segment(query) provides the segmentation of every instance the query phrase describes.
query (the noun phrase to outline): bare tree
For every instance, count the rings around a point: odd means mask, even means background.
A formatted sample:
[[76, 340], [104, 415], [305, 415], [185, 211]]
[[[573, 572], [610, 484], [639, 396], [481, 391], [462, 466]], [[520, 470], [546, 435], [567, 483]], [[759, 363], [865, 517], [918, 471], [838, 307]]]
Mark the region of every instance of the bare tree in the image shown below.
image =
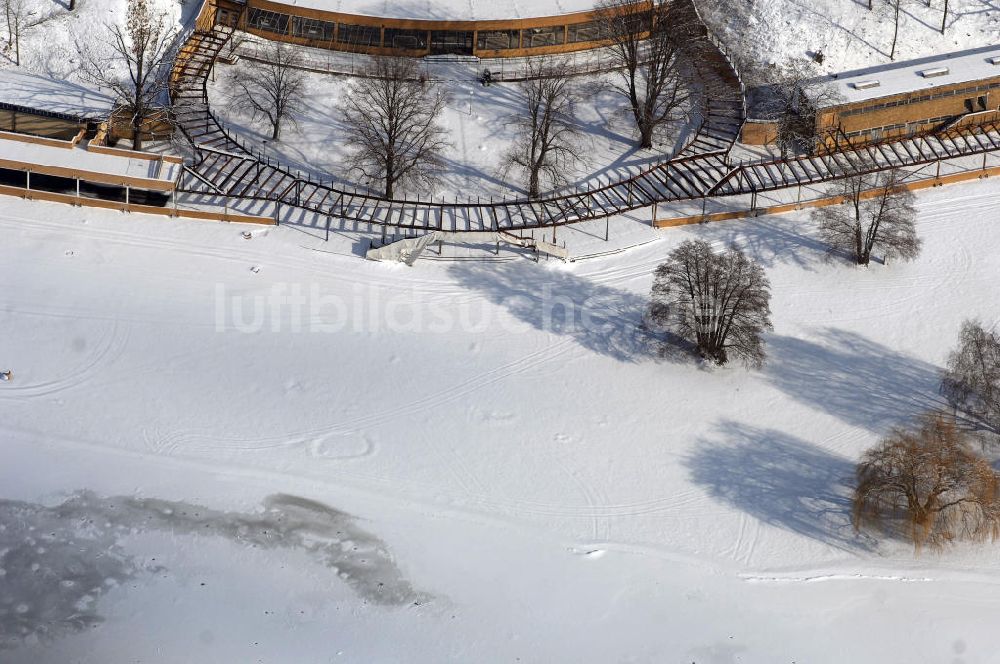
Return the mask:
[[685, 0], [671, 3], [655, 0], [651, 2], [637, 2], [633, 0], [600, 0], [597, 5], [598, 21], [601, 33], [609, 42], [618, 73], [612, 84], [613, 90], [625, 99], [638, 131], [640, 148], [652, 148], [654, 135], [660, 127], [684, 118], [692, 98], [692, 87], [683, 77], [684, 51], [691, 52], [704, 35], [704, 30], [692, 5]]
[[517, 129], [513, 144], [504, 157], [502, 168], [505, 175], [513, 170], [526, 177], [529, 198], [538, 198], [543, 179], [549, 186], [564, 182], [568, 172], [581, 158], [577, 139], [580, 133], [575, 120], [575, 108], [578, 98], [576, 87], [569, 79], [564, 65], [533, 62], [528, 65], [528, 79], [518, 84], [524, 99], [523, 105], [513, 117], [511, 123]]
[[378, 57], [364, 77], [356, 80], [341, 102], [339, 112], [346, 129], [344, 141], [355, 149], [349, 161], [351, 167], [370, 183], [381, 183], [385, 198], [392, 198], [400, 185], [430, 185], [437, 179], [442, 167], [442, 153], [448, 146], [446, 131], [436, 123], [445, 106], [446, 97], [439, 87], [422, 80], [416, 63], [413, 59]]
[[902, 186], [903, 173], [897, 168], [846, 177], [837, 184], [831, 193], [843, 199], [843, 203], [819, 208], [812, 213], [817, 222], [822, 240], [830, 245], [831, 251], [851, 254], [859, 265], [868, 265], [873, 251], [878, 250], [888, 259], [896, 257], [906, 260], [914, 260], [919, 254], [923, 243], [916, 235], [915, 224], [916, 212], [913, 206], [914, 195]]
[[117, 24], [107, 26], [110, 38], [104, 49], [95, 51], [85, 44], [77, 45], [83, 57], [83, 70], [86, 77], [101, 86], [111, 89], [118, 99], [117, 112], [129, 116], [132, 133], [132, 148], [139, 151], [142, 147], [142, 128], [146, 119], [158, 108], [167, 90], [172, 63], [172, 45], [177, 31], [168, 24], [167, 15], [153, 4], [154, 0], [128, 0], [124, 27]]
[[8, 43], [13, 47], [15, 56], [15, 65], [20, 66], [20, 42], [35, 25], [32, 19], [35, 15], [26, 0], [3, 0], [5, 21], [8, 34]]
[[301, 60], [296, 47], [270, 41], [265, 44], [260, 60], [242, 64], [232, 71], [229, 78], [234, 89], [231, 105], [237, 110], [249, 113], [254, 121], [266, 121], [271, 128], [271, 140], [279, 140], [284, 123], [296, 124], [295, 116], [303, 109], [303, 98], [305, 91], [305, 78], [300, 68]]
[[944, 0], [943, 5], [943, 10], [942, 21], [940, 30], [941, 34], [945, 33], [947, 25], [947, 21], [949, 13], [949, 0]]
[[734, 247], [720, 254], [714, 253], [710, 245], [703, 241], [687, 241], [671, 252], [669, 260], [657, 267], [652, 290], [651, 317], [657, 324], [674, 328], [679, 335], [695, 343], [701, 356], [720, 365], [725, 364], [733, 356], [741, 358], [748, 367], [761, 367], [765, 359], [763, 332], [773, 329], [770, 319], [770, 285], [762, 268]]
[[901, 523], [917, 550], [926, 545], [940, 545], [959, 539], [983, 541], [1000, 537], [1000, 479], [987, 460], [973, 451], [953, 420], [940, 414], [927, 414], [917, 429], [897, 429], [878, 445], [864, 454], [857, 468], [857, 484], [853, 499], [853, 520], [855, 528], [872, 527], [885, 530]]
[[793, 60], [781, 66], [746, 67], [745, 74], [751, 89], [755, 116], [775, 121], [777, 131], [776, 143], [783, 159], [793, 152], [812, 150], [818, 138], [816, 120], [817, 109], [838, 103], [842, 98], [834, 86], [824, 79], [816, 75], [810, 62], [803, 60]]
[[974, 418], [993, 433], [1000, 434], [1000, 335], [984, 328], [980, 321], [966, 320], [962, 325], [958, 349], [950, 354], [942, 380], [942, 392], [953, 406]]

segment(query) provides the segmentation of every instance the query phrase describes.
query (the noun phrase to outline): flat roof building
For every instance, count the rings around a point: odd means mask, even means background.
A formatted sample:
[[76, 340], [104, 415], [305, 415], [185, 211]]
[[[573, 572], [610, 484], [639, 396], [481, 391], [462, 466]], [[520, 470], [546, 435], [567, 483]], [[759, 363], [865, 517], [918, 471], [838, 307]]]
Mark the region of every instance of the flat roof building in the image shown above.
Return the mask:
[[816, 113], [816, 132], [822, 142], [831, 146], [846, 142], [856, 144], [941, 130], [958, 126], [981, 124], [997, 121], [1000, 108], [1000, 45], [996, 45], [835, 74], [810, 81], [803, 88], [803, 94], [814, 102]]

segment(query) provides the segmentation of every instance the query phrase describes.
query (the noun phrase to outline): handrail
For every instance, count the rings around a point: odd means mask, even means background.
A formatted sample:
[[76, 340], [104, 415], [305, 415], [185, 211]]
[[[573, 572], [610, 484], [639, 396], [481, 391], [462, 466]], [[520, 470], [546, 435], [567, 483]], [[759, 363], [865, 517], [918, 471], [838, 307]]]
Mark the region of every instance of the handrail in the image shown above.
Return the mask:
[[[296, 175], [277, 161], [273, 163], [270, 157], [259, 152], [253, 147], [248, 145], [213, 112], [208, 102], [207, 75], [201, 79], [201, 93], [207, 116], [223, 136], [259, 162], [282, 173], [292, 179], [293, 184], [324, 186], [313, 181], [311, 177], [302, 178], [300, 172]], [[386, 202], [397, 205], [418, 206], [431, 206], [444, 210], [463, 208], [473, 205], [487, 205], [478, 199], [474, 202], [471, 197], [462, 202], [457, 200], [450, 202], [443, 199], [438, 203], [405, 197], [388, 200], [382, 197], [366, 193], [358, 192], [356, 188], [351, 192], [336, 189], [330, 186], [330, 190], [348, 195], [366, 202]], [[618, 181], [609, 180], [608, 184], [589, 190], [589, 193], [604, 193], [623, 186], [629, 187], [676, 160], [681, 162], [692, 157], [678, 157], [674, 159], [668, 159], [644, 169], [640, 169], [635, 175]], [[530, 199], [504, 199], [499, 202], [491, 201], [488, 205], [501, 205], [512, 206], [558, 204], [578, 195], [573, 193], [536, 200]], [[731, 143], [727, 150], [703, 153], [707, 155], [726, 155], [731, 148]], [[280, 200], [280, 197], [273, 196], [257, 197], [262, 200]], [[205, 0], [206, 7], [213, 0]], [[629, 209], [624, 206], [621, 210]], [[741, 84], [741, 98], [743, 89]]]

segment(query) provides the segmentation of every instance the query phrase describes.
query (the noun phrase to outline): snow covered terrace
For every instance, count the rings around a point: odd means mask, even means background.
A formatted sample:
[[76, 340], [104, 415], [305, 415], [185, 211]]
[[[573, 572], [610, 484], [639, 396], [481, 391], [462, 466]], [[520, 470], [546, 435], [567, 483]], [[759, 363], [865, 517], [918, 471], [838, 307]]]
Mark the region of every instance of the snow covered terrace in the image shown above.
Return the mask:
[[[135, 152], [95, 146], [86, 148], [74, 141], [63, 141], [4, 132], [0, 132], [0, 169], [65, 178], [98, 184], [160, 192], [169, 192], [173, 190], [182, 165], [180, 158]], [[31, 185], [29, 174], [27, 183], [29, 189]]]
[[417, 20], [477, 21], [548, 17], [594, 10], [595, 0], [406, 0], [402, 1], [388, 0], [283, 0], [281, 4], [291, 7], [299, 7], [324, 11], [374, 17]]
[[0, 109], [31, 111], [79, 120], [104, 120], [110, 115], [114, 102], [113, 97], [100, 90], [62, 79], [55, 79], [11, 69], [0, 69]]
[[835, 74], [812, 80], [806, 90], [815, 92], [832, 88], [839, 99], [834, 105], [850, 105], [875, 99], [918, 92], [924, 90], [992, 78], [1000, 76], [1000, 44], [985, 47]]

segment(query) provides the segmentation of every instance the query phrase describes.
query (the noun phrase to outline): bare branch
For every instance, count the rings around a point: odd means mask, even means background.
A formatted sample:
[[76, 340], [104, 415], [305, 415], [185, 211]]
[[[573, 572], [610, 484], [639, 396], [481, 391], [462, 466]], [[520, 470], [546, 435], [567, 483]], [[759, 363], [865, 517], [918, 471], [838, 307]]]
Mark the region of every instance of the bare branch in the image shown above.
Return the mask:
[[656, 268], [652, 291], [651, 316], [656, 323], [675, 328], [678, 334], [696, 344], [702, 357], [724, 365], [731, 355], [741, 358], [747, 366], [761, 367], [765, 359], [763, 332], [772, 329], [770, 318], [770, 286], [762, 268], [734, 247], [721, 254], [714, 253], [708, 243], [703, 241], [686, 241], [671, 253], [670, 260]]
[[392, 198], [399, 186], [432, 186], [443, 169], [442, 153], [450, 146], [446, 139], [446, 131], [436, 123], [445, 106], [446, 98], [438, 86], [423, 81], [413, 59], [378, 57], [365, 76], [356, 80], [341, 102], [339, 112], [347, 131], [344, 142], [354, 149], [348, 165], [369, 184], [380, 183], [386, 198]]
[[279, 140], [284, 123], [296, 124], [296, 115], [304, 109], [305, 78], [300, 68], [301, 58], [296, 48], [277, 42], [266, 42], [265, 52], [260, 61], [240, 65], [230, 73], [229, 80], [235, 91], [230, 103], [235, 110], [249, 113], [253, 121], [266, 121], [270, 127], [272, 140]]
[[857, 469], [857, 484], [853, 500], [853, 521], [856, 528], [873, 527], [885, 530], [896, 524], [904, 526], [904, 532], [918, 550], [925, 545], [937, 546], [959, 539], [982, 541], [1000, 536], [1000, 479], [987, 460], [973, 452], [952, 418], [932, 413], [926, 415], [918, 428], [896, 430], [876, 447], [865, 453]]
[[919, 254], [923, 243], [916, 234], [915, 225], [916, 211], [913, 205], [915, 195], [902, 187], [903, 173], [897, 168], [846, 177], [832, 189], [831, 194], [844, 198], [843, 204], [818, 208], [812, 215], [818, 224], [820, 236], [830, 247], [832, 252], [840, 252], [853, 256], [858, 265], [869, 265], [873, 251], [878, 250], [888, 259], [896, 257], [906, 260], [914, 260]]
[[89, 41], [78, 42], [77, 46], [82, 56], [82, 68], [84, 76], [101, 87], [108, 88], [116, 95], [118, 103], [117, 114], [127, 116], [133, 133], [132, 148], [138, 150], [142, 148], [142, 125], [154, 111], [161, 108], [167, 90], [172, 63], [172, 52], [177, 31], [168, 24], [167, 15], [152, 4], [155, 0], [129, 0], [124, 27], [117, 25], [107, 25], [107, 41], [98, 47], [92, 47]]
[[980, 321], [968, 320], [962, 324], [959, 347], [948, 357], [947, 368], [942, 377], [942, 392], [952, 405], [977, 420], [980, 425], [996, 434], [1000, 434], [1000, 336], [996, 332], [985, 329]]
[[655, 132], [666, 125], [684, 118], [692, 97], [692, 89], [682, 75], [684, 54], [693, 55], [704, 42], [704, 30], [690, 2], [637, 2], [633, 0], [600, 0], [597, 6], [601, 35], [609, 40], [619, 72], [611, 88], [625, 100], [638, 129], [640, 148], [652, 148]]
[[523, 105], [508, 123], [515, 127], [516, 133], [513, 144], [503, 157], [502, 170], [505, 176], [513, 170], [526, 179], [529, 197], [538, 198], [542, 184], [552, 188], [567, 181], [569, 172], [582, 158], [578, 140], [580, 132], [575, 120], [575, 109], [578, 99], [577, 87], [569, 79], [565, 64], [556, 64], [533, 60], [528, 66], [528, 78], [518, 84], [524, 100]]

